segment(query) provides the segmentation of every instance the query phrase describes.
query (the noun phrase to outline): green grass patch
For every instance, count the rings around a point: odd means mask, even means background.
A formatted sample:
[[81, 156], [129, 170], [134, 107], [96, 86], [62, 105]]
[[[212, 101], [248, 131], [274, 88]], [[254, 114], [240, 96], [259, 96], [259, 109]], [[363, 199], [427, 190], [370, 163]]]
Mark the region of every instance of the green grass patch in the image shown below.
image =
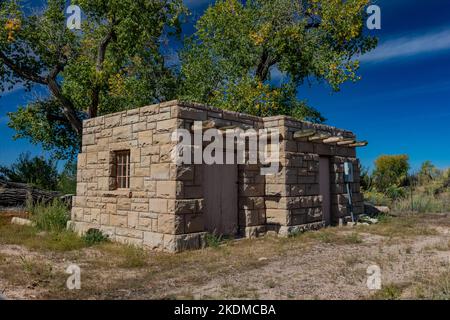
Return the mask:
[[208, 233], [205, 237], [206, 246], [214, 248], [218, 248], [222, 242], [223, 240], [221, 235], [219, 235]]
[[9, 219], [11, 218], [0, 217], [0, 244], [7, 244], [22, 245], [30, 249], [53, 251], [68, 251], [77, 250], [88, 246], [87, 244], [73, 232], [65, 230], [57, 232], [56, 231], [48, 232], [43, 232], [34, 227], [16, 225], [10, 224]]
[[35, 222], [36, 226], [39, 230], [54, 232], [65, 230], [65, 229], [70, 218], [68, 208], [61, 200], [55, 199], [54, 201], [48, 204], [38, 203], [31, 205], [26, 206], [28, 211], [31, 215], [31, 220]]
[[372, 299], [377, 300], [397, 300], [401, 297], [403, 290], [402, 286], [395, 284], [389, 284], [385, 286], [383, 286], [381, 290], [379, 290], [371, 296]]

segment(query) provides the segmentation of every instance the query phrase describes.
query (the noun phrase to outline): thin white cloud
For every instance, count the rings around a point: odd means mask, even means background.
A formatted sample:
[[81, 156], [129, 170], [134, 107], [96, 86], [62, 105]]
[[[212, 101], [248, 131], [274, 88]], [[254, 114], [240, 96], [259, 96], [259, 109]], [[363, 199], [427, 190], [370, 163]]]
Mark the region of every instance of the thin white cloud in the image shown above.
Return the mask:
[[442, 51], [450, 49], [450, 26], [448, 28], [430, 33], [419, 35], [402, 37], [390, 40], [380, 44], [376, 49], [360, 58], [361, 61], [368, 62], [380, 62], [403, 57], [409, 57]]

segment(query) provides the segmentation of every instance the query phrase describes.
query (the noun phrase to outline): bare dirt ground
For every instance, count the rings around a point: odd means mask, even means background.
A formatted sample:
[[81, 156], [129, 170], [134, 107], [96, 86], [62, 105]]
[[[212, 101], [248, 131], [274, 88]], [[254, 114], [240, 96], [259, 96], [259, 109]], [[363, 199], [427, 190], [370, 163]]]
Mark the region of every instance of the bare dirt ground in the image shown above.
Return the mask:
[[[390, 218], [376, 225], [325, 229], [317, 232], [310, 232], [290, 238], [269, 237], [229, 241], [219, 246], [196, 251], [173, 254], [146, 252], [130, 247], [109, 243], [88, 247], [54, 246], [50, 236], [4, 222], [0, 229], [0, 293], [8, 299], [223, 299], [440, 299], [450, 299], [450, 214], [430, 215]], [[81, 267], [81, 290], [67, 290], [65, 269], [73, 262]], [[374, 291], [367, 288], [367, 268], [374, 264], [381, 268], [382, 290]], [[56, 242], [69, 240], [56, 238]]]

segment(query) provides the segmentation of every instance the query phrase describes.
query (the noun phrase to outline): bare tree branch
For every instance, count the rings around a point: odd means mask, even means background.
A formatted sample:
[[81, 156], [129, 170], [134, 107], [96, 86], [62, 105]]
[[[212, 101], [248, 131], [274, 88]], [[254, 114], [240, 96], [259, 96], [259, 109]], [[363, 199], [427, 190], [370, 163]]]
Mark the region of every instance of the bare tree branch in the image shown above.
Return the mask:
[[18, 66], [1, 51], [0, 52], [0, 60], [7, 66], [15, 73], [19, 76], [25, 79], [36, 83], [41, 84], [47, 85], [46, 79], [36, 74], [31, 70], [23, 66]]
[[62, 110], [64, 115], [70, 123], [72, 127], [78, 135], [82, 136], [82, 123], [76, 113], [76, 109], [71, 101], [65, 97], [62, 93], [59, 85], [56, 80], [59, 73], [64, 69], [64, 65], [59, 65], [55, 66], [46, 78], [40, 76], [36, 74], [31, 70], [23, 66], [19, 66], [10, 59], [2, 52], [0, 50], [0, 60], [4, 62], [12, 71], [22, 78], [33, 82], [39, 84], [47, 85], [52, 94], [61, 102], [62, 106]]

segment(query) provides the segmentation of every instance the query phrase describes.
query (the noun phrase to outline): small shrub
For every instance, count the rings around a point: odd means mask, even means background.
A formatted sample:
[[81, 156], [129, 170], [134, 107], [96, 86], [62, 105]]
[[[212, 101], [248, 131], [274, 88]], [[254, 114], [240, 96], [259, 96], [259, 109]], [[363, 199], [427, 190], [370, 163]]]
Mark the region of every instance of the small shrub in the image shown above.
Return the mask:
[[379, 206], [390, 206], [392, 202], [392, 200], [386, 195], [380, 192], [374, 191], [366, 191], [368, 192], [364, 192], [364, 199], [368, 202], [374, 205]]
[[28, 204], [27, 210], [31, 215], [31, 219], [35, 222], [36, 226], [39, 230], [55, 232], [61, 231], [65, 229], [69, 218], [69, 214], [67, 206], [63, 202], [56, 198], [54, 201], [48, 204], [38, 203], [32, 205]]
[[440, 194], [445, 192], [446, 190], [446, 189], [443, 185], [442, 181], [432, 181], [425, 185], [423, 186], [424, 192], [429, 195], [433, 195], [437, 196]]
[[90, 246], [100, 243], [105, 242], [109, 240], [108, 236], [102, 233], [103, 232], [97, 229], [91, 228], [82, 237], [85, 243]]
[[401, 198], [405, 197], [406, 193], [405, 188], [401, 187], [394, 186], [390, 186], [385, 189], [384, 194], [389, 198], [393, 200], [401, 199]]
[[221, 235], [211, 234], [207, 233], [205, 238], [206, 244], [208, 247], [217, 248], [219, 247], [222, 241], [222, 237]]
[[304, 231], [300, 229], [297, 229], [289, 233], [288, 237], [291, 238], [296, 238], [300, 236], [305, 233]]
[[403, 290], [402, 289], [399, 285], [391, 284], [386, 285], [388, 286], [383, 286], [381, 290], [377, 291], [372, 297], [372, 299], [379, 300], [398, 300], [401, 296]]
[[386, 214], [381, 213], [376, 216], [377, 220], [378, 218], [378, 223], [381, 224], [386, 224], [392, 221], [393, 217], [387, 214]]

